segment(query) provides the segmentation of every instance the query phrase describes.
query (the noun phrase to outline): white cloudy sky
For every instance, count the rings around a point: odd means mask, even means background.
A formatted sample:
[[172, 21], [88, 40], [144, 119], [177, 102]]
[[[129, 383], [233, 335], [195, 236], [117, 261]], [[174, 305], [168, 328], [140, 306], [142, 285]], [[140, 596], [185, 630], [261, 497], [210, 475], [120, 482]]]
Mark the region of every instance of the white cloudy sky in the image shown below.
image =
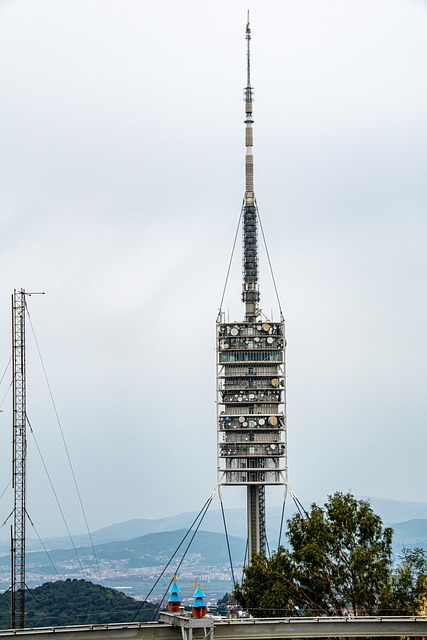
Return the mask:
[[[91, 528], [136, 517], [156, 517], [200, 508], [216, 483], [215, 416], [215, 322], [243, 194], [243, 101], [246, 9], [251, 10], [255, 102], [256, 191], [287, 325], [290, 484], [301, 500], [321, 500], [334, 490], [409, 500], [426, 500], [427, 393], [426, 211], [427, 207], [427, 0], [314, 0], [212, 1], [181, 0], [0, 0], [0, 205], [1, 227], [0, 278], [0, 375], [10, 355], [10, 296], [14, 288], [47, 292], [27, 301]], [[54, 414], [31, 332], [28, 326], [28, 415], [73, 532], [84, 530]], [[64, 532], [31, 435], [28, 456], [28, 510], [41, 534]], [[11, 396], [7, 395], [0, 418], [1, 481], [5, 487], [10, 474]], [[225, 304], [234, 319], [241, 318], [239, 254]], [[265, 310], [275, 305], [264, 259], [261, 287]], [[242, 493], [230, 489], [224, 497], [229, 505], [245, 504]], [[8, 517], [10, 494], [0, 502], [0, 520]], [[10, 374], [0, 387], [3, 400]]]

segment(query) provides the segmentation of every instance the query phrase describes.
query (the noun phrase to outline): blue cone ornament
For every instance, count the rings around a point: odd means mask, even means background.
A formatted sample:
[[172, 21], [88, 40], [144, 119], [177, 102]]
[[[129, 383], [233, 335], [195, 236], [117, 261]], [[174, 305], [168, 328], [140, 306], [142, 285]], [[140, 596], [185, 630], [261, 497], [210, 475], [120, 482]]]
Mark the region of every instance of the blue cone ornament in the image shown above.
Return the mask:
[[201, 618], [205, 617], [207, 612], [207, 608], [204, 599], [205, 595], [201, 587], [198, 585], [193, 595], [195, 599], [192, 606], [192, 614], [194, 618]]
[[180, 591], [176, 580], [176, 576], [174, 576], [172, 584], [169, 590], [170, 595], [167, 606], [169, 611], [175, 613], [179, 612], [181, 604], [181, 600], [179, 595]]

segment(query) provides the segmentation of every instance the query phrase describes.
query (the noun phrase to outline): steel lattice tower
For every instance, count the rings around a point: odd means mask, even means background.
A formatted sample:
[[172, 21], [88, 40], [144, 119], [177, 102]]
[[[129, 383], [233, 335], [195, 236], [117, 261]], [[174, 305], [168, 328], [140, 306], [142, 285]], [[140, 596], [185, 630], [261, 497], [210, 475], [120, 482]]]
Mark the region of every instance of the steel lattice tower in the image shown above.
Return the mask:
[[269, 485], [287, 485], [285, 362], [285, 324], [281, 312], [279, 322], [273, 322], [261, 311], [258, 272], [258, 210], [254, 188], [253, 131], [253, 91], [250, 74], [250, 48], [251, 32], [248, 18], [246, 29], [247, 51], [247, 83], [244, 91], [245, 113], [245, 193], [242, 208], [243, 246], [243, 277], [242, 300], [245, 306], [245, 316], [242, 322], [226, 322], [224, 313], [221, 309], [217, 321], [217, 423], [218, 445], [218, 484], [226, 486], [247, 486], [247, 497], [248, 557], [249, 563], [254, 553], [266, 553], [265, 487]]
[[13, 628], [24, 628], [25, 616], [25, 560], [26, 486], [26, 454], [27, 450], [26, 429], [26, 374], [25, 367], [26, 363], [25, 352], [25, 292], [22, 288], [19, 292], [15, 290], [12, 299], [12, 340], [13, 362], [13, 463], [12, 478], [14, 494], [14, 522], [12, 536], [12, 589], [11, 624]]

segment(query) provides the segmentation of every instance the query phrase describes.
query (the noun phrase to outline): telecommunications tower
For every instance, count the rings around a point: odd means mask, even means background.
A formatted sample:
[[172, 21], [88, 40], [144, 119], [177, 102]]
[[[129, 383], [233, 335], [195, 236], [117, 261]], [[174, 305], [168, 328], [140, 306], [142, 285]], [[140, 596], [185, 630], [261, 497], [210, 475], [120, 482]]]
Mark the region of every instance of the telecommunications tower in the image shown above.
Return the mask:
[[246, 151], [245, 158], [245, 191], [241, 214], [243, 233], [243, 276], [242, 299], [245, 309], [243, 320], [235, 323], [226, 320], [225, 312], [220, 309], [217, 321], [217, 406], [218, 484], [222, 486], [246, 486], [247, 495], [248, 562], [257, 553], [266, 553], [266, 515], [265, 492], [266, 486], [287, 486], [285, 362], [285, 326], [283, 316], [279, 307], [279, 321], [274, 322], [265, 315], [260, 306], [260, 294], [258, 276], [258, 243], [257, 232], [259, 217], [254, 187], [253, 136], [253, 91], [250, 74], [250, 47], [251, 33], [248, 16], [246, 29], [247, 51], [247, 83], [244, 90]]
[[12, 482], [14, 494], [14, 521], [12, 533], [12, 551], [11, 622], [12, 628], [24, 628], [25, 616], [25, 557], [26, 491], [26, 456], [27, 450], [26, 427], [26, 367], [25, 344], [25, 289], [15, 290], [12, 297], [12, 340], [13, 362], [13, 459]]

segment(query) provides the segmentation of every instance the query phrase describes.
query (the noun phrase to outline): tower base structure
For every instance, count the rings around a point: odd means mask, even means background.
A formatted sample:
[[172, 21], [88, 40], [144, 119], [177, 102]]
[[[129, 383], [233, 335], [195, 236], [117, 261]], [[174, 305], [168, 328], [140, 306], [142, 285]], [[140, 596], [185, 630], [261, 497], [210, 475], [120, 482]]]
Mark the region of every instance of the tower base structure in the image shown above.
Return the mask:
[[249, 486], [247, 489], [247, 499], [248, 541], [248, 557], [250, 561], [255, 553], [266, 554], [266, 530], [265, 497], [265, 487], [261, 485], [259, 486]]

